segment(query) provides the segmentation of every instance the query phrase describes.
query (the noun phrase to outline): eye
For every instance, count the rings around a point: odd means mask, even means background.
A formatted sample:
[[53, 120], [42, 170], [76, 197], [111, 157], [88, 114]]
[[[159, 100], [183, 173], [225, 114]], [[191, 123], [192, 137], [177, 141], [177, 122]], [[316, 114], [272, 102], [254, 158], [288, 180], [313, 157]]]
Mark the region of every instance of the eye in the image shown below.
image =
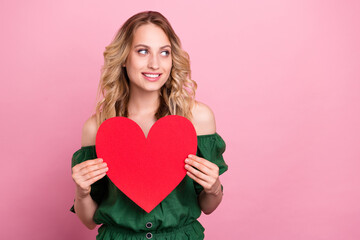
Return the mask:
[[148, 50], [146, 49], [139, 49], [137, 52], [144, 55], [148, 53]]
[[170, 55], [170, 51], [166, 50], [164, 51], [162, 51], [161, 54], [162, 56], [166, 56]]

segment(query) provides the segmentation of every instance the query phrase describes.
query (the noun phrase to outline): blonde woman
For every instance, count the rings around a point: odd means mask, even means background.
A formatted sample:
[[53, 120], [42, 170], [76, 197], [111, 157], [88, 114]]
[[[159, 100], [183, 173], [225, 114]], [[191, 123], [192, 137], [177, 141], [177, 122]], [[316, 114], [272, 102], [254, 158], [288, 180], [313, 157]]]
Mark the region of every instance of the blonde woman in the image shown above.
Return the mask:
[[[72, 177], [76, 185], [75, 200], [71, 211], [75, 212], [84, 225], [93, 230], [98, 224], [102, 224], [98, 231], [97, 239], [204, 239], [204, 228], [197, 220], [201, 213], [210, 214], [215, 210], [222, 200], [222, 186], [218, 176], [227, 170], [227, 166], [223, 159], [222, 154], [225, 150], [225, 142], [216, 132], [214, 115], [209, 107], [195, 100], [195, 92], [197, 85], [191, 78], [191, 74], [188, 54], [181, 47], [180, 40], [165, 17], [158, 12], [149, 11], [139, 13], [128, 19], [120, 29], [114, 39], [104, 52], [104, 63], [99, 88], [99, 99], [95, 114], [88, 119], [83, 126], [82, 139], [82, 147], [74, 153], [72, 161]], [[136, 122], [141, 128], [146, 136], [154, 123], [160, 118], [168, 115], [179, 115], [185, 117], [191, 121], [195, 128], [198, 140], [197, 154], [183, 160], [188, 174], [177, 187], [156, 207], [148, 214], [125, 196], [106, 176], [108, 168], [101, 158], [97, 158], [95, 148], [95, 140], [97, 131], [101, 123], [106, 119], [117, 116], [126, 117]]]

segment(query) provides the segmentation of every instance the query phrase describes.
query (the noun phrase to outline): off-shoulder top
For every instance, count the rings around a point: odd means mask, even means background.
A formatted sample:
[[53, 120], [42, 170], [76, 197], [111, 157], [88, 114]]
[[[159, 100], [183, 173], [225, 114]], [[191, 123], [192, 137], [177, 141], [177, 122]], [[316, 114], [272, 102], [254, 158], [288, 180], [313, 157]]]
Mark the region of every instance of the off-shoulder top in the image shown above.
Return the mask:
[[[172, 229], [180, 228], [183, 226], [193, 226], [182, 233], [189, 235], [203, 234], [204, 229], [197, 220], [201, 213], [197, 197], [204, 188], [186, 175], [181, 182], [164, 200], [149, 213], [147, 213], [137, 205], [124, 194], [105, 176], [91, 186], [91, 196], [98, 206], [93, 218], [96, 224], [104, 224], [99, 230], [99, 234], [97, 239], [116, 239], [111, 232], [136, 233], [132, 239], [144, 239], [143, 233], [171, 232]], [[225, 151], [226, 145], [223, 138], [217, 133], [206, 135], [197, 135], [198, 142], [196, 155], [206, 159], [216, 164], [219, 168], [220, 175], [227, 171], [228, 167], [224, 160], [222, 155]], [[72, 161], [72, 167], [86, 160], [97, 158], [95, 145], [82, 147], [73, 154]], [[159, 236], [155, 239], [167, 239]], [[73, 205], [70, 210], [75, 213]], [[181, 233], [177, 233], [179, 238]], [[195, 237], [190, 239], [200, 239]]]

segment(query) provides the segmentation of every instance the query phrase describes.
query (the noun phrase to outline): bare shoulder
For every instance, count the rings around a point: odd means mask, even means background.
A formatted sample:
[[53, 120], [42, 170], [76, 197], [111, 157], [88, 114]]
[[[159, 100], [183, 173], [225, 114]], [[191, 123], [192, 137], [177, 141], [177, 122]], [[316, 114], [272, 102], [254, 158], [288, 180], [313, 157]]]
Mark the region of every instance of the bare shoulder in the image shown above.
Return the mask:
[[95, 145], [96, 136], [98, 128], [97, 126], [96, 119], [96, 115], [94, 114], [88, 119], [86, 121], [83, 126], [82, 132], [82, 136], [81, 145], [84, 146], [88, 146]]
[[213, 134], [216, 132], [216, 128], [215, 117], [213, 112], [210, 107], [203, 103], [196, 100], [193, 108], [192, 111], [193, 119], [192, 117], [192, 122], [196, 130], [197, 134], [198, 135], [202, 135]]

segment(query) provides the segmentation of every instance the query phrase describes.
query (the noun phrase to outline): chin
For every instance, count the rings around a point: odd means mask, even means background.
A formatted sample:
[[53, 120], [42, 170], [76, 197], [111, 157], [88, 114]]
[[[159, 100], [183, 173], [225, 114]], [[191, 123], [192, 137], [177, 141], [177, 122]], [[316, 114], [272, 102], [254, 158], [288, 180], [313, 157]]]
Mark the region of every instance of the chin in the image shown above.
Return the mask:
[[155, 83], [151, 84], [152, 86], [147, 85], [145, 88], [147, 91], [160, 91], [160, 90], [165, 83], [160, 84], [162, 85], [158, 84], [153, 84]]
[[162, 87], [149, 87], [147, 88], [142, 88], [143, 91], [148, 92], [159, 92], [161, 88]]

